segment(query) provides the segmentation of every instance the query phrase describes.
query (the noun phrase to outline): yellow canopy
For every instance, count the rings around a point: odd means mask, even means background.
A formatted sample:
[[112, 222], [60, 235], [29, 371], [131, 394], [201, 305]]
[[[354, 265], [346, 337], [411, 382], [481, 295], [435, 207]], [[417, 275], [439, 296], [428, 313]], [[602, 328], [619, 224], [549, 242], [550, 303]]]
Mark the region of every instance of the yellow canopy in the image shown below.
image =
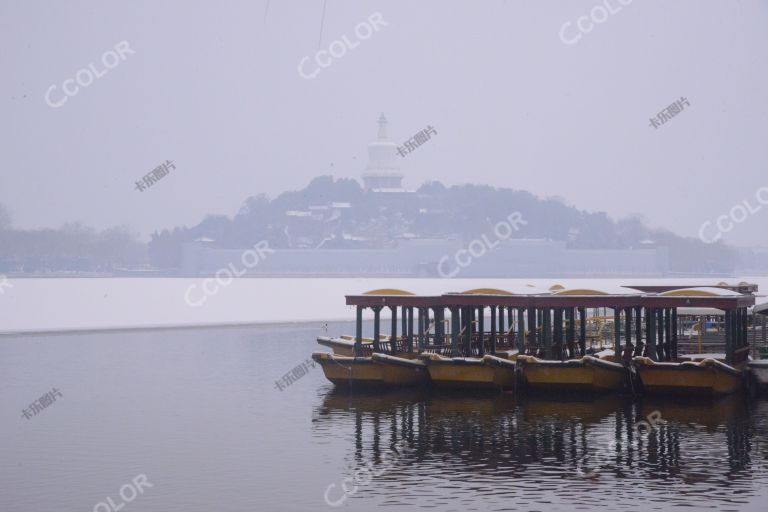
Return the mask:
[[491, 288], [478, 288], [476, 289], [468, 290], [461, 293], [466, 294], [471, 294], [492, 295], [515, 295], [508, 291], [499, 289]]
[[404, 290], [388, 288], [384, 288], [382, 289], [378, 289], [369, 291], [364, 293], [363, 295], [396, 296], [411, 296], [415, 294]]

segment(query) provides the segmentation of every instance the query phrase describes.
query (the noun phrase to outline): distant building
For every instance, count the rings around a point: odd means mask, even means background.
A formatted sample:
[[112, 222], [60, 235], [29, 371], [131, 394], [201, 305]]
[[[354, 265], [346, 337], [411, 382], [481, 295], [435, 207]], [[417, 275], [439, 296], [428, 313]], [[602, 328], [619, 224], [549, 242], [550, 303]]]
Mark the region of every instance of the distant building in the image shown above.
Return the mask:
[[[662, 277], [669, 273], [668, 252], [666, 248], [611, 250], [580, 250], [568, 249], [565, 242], [540, 239], [511, 239], [500, 241], [495, 248], [472, 260], [471, 264], [461, 268], [456, 262], [463, 261], [467, 255], [457, 259], [458, 251], [467, 247], [460, 239], [410, 239], [404, 236], [392, 248], [325, 248], [325, 243], [309, 248], [302, 248], [298, 238], [292, 249], [278, 249], [255, 267], [248, 270], [248, 275], [267, 276], [344, 276], [437, 277], [448, 275], [467, 278], [566, 277]], [[240, 261], [242, 250], [213, 249], [202, 244], [186, 244], [183, 256], [182, 272], [192, 275], [213, 275], [218, 269], [225, 268], [231, 263]], [[365, 242], [364, 238], [343, 233], [342, 241]]]
[[387, 120], [383, 112], [378, 121], [378, 138], [368, 145], [368, 162], [365, 171], [362, 176], [364, 190], [376, 192], [402, 193], [407, 192], [402, 185], [403, 175], [400, 171], [397, 159], [397, 145], [388, 138], [387, 131]]

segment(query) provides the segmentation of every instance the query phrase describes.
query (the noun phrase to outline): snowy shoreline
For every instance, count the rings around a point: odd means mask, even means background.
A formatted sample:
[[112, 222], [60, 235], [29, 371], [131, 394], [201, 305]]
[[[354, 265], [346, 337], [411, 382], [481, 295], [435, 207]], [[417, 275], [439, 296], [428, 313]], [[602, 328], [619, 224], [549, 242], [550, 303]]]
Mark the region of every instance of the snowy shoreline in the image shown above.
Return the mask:
[[[705, 285], [718, 283], [719, 279], [705, 278], [569, 279], [431, 279], [389, 278], [258, 278], [236, 279], [207, 298], [204, 304], [194, 307], [185, 300], [185, 295], [193, 285], [196, 291], [202, 288], [204, 278], [132, 278], [40, 278], [8, 279], [11, 285], [0, 292], [0, 335], [4, 336], [146, 329], [179, 329], [205, 327], [237, 327], [255, 325], [342, 321], [354, 321], [354, 309], [345, 304], [344, 295], [361, 293], [378, 288], [400, 288], [419, 294], [437, 294], [483, 287], [518, 289], [531, 285], [535, 289], [547, 289], [555, 283], [568, 287], [614, 288], [620, 285], [645, 284]], [[728, 279], [729, 284], [744, 281], [759, 283], [761, 296], [768, 292], [768, 277], [753, 278]]]

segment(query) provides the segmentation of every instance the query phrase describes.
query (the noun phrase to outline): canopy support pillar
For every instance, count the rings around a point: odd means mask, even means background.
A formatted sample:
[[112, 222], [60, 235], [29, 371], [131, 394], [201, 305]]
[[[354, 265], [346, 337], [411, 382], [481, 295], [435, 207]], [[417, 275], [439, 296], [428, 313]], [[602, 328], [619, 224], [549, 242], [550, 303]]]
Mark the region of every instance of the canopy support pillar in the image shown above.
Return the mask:
[[380, 316], [381, 306], [374, 306], [372, 308], [374, 312], [374, 327], [373, 346], [374, 352], [381, 352], [380, 341]]
[[[525, 351], [525, 310], [522, 308], [517, 308], [517, 344], [518, 352], [521, 356]], [[510, 323], [510, 329], [512, 326]]]
[[457, 357], [458, 355], [459, 340], [460, 322], [459, 313], [460, 307], [453, 307], [449, 310], [451, 311], [451, 357]]
[[390, 346], [391, 355], [395, 355], [397, 351], [397, 306], [391, 306], [391, 323]]
[[[414, 337], [414, 307], [408, 307], [407, 310], [407, 350], [409, 353], [413, 352], [414, 344], [413, 345]], [[405, 313], [404, 318], [405, 320]]]
[[362, 333], [363, 313], [364, 307], [357, 304], [356, 309], [356, 332], [354, 350], [355, 357], [362, 357]]
[[658, 356], [656, 346], [656, 311], [652, 308], [646, 308], [645, 314], [646, 316], [647, 344], [647, 355], [654, 361], [658, 361]]
[[678, 355], [678, 332], [679, 328], [678, 323], [678, 317], [677, 306], [671, 309], [670, 317], [671, 319], [671, 351], [670, 356], [672, 360], [677, 359]]
[[726, 356], [725, 360], [726, 364], [732, 364], [733, 360], [734, 328], [734, 317], [735, 315], [733, 310], [726, 310], [725, 313], [725, 356]]
[[621, 309], [615, 306], [614, 311], [614, 354], [617, 361], [621, 361], [621, 344], [620, 346], [621, 338]]
[[553, 358], [555, 359], [564, 360], [563, 349], [563, 308], [556, 308], [554, 311], [554, 329]]
[[485, 354], [484, 339], [484, 307], [479, 307], [477, 310], [478, 321], [479, 343], [479, 356], [481, 357]]
[[549, 360], [553, 359], [552, 334], [551, 311], [549, 307], [542, 309], [542, 332], [544, 344], [545, 359]]
[[536, 311], [533, 307], [528, 307], [527, 312], [528, 346], [530, 353], [535, 356], [537, 354], [539, 347], [537, 336], [537, 318]]
[[497, 310], [496, 306], [490, 306], [490, 320], [491, 324], [490, 343], [490, 348], [491, 354], [495, 354], [497, 346]]

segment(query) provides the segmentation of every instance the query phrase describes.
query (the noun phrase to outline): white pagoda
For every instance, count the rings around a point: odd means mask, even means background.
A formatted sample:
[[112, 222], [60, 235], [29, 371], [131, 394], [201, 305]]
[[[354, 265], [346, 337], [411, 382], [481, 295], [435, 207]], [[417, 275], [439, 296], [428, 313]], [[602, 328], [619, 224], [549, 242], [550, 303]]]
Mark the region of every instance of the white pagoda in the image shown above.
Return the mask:
[[379, 126], [377, 139], [368, 145], [368, 162], [365, 171], [362, 176], [364, 189], [376, 192], [407, 192], [402, 185], [403, 175], [400, 171], [397, 161], [397, 145], [387, 137], [387, 120], [383, 112], [378, 121]]

